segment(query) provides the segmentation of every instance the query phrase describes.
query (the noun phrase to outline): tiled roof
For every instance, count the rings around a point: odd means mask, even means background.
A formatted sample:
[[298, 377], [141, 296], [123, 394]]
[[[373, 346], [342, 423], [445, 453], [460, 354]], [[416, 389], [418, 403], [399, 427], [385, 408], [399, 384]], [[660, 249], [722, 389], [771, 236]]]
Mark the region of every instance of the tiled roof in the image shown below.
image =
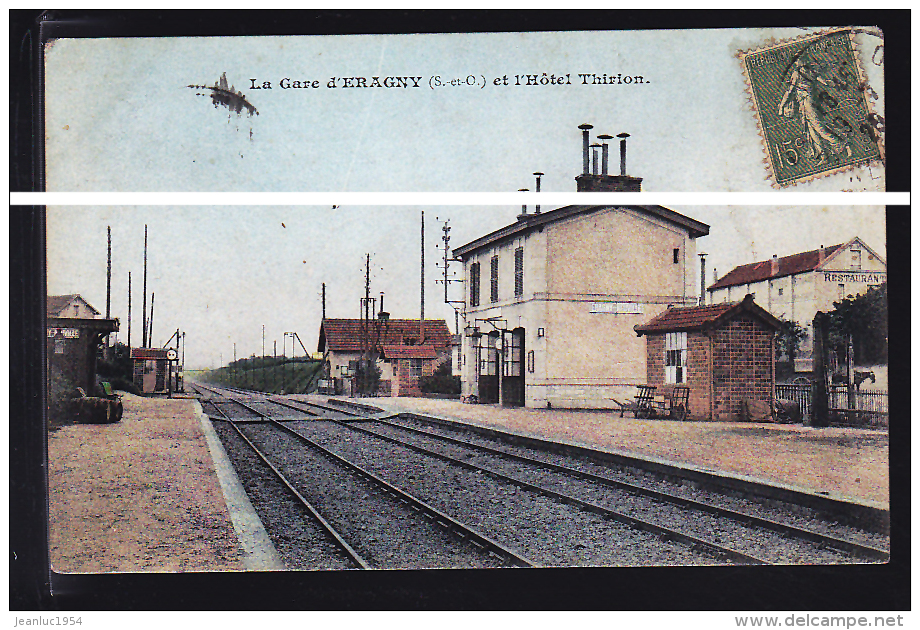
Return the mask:
[[638, 325], [633, 328], [639, 336], [643, 334], [699, 330], [710, 328], [740, 312], [749, 312], [775, 327], [779, 327], [779, 321], [773, 316], [755, 303], [751, 295], [747, 295], [741, 302], [725, 303], [705, 306], [683, 307], [672, 307], [643, 325]]
[[426, 344], [421, 346], [389, 345], [384, 345], [382, 348], [384, 358], [391, 359], [403, 359], [407, 358], [428, 359], [433, 359], [437, 358], [438, 354], [433, 346]]
[[824, 261], [836, 253], [845, 243], [824, 248], [824, 255], [822, 259], [820, 249], [795, 254], [777, 259], [777, 273], [772, 272], [772, 259], [738, 266], [709, 287], [709, 291], [720, 288], [758, 282], [769, 279], [787, 276], [814, 270]]
[[157, 360], [166, 360], [168, 349], [166, 348], [131, 348], [131, 358], [134, 359]]
[[[424, 345], [433, 347], [435, 351], [451, 348], [451, 334], [445, 320], [424, 320], [425, 343], [420, 345], [420, 320], [408, 319], [391, 319], [380, 324], [380, 334], [378, 343], [382, 346], [415, 346]], [[321, 325], [317, 350], [324, 352], [327, 340], [330, 349], [335, 352], [361, 352], [363, 348], [364, 334], [362, 319], [324, 319]], [[371, 342], [377, 341], [377, 321], [372, 319], [369, 323], [369, 334]]]
[[48, 316], [55, 317], [75, 299], [80, 299], [90, 309], [96, 314], [100, 313], [78, 294], [69, 294], [67, 295], [48, 295], [46, 301], [46, 311]]

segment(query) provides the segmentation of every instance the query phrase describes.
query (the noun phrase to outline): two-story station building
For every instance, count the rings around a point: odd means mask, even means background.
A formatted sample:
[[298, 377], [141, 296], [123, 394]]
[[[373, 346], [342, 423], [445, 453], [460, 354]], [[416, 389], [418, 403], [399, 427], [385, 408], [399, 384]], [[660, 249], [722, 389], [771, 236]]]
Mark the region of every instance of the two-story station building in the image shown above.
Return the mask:
[[[631, 397], [636, 384], [646, 383], [646, 345], [633, 330], [672, 306], [697, 305], [696, 239], [709, 234], [709, 226], [661, 206], [571, 205], [540, 213], [522, 213], [515, 222], [453, 250], [454, 257], [463, 262], [466, 291], [461, 369], [462, 395], [468, 400], [512, 406], [574, 408], [612, 408], [611, 398]], [[625, 156], [620, 175], [610, 175], [588, 171], [586, 130], [584, 173], [576, 178], [579, 191], [638, 191], [641, 179], [625, 175]]]

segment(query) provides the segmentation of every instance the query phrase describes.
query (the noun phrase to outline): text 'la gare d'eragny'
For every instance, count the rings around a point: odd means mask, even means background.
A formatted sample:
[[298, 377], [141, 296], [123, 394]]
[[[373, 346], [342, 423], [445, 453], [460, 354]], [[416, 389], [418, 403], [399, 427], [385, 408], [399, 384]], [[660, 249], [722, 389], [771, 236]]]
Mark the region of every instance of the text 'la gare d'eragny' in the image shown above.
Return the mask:
[[294, 79], [286, 77], [274, 82], [250, 77], [250, 90], [276, 89], [359, 89], [363, 88], [416, 89], [427, 87], [434, 89], [450, 87], [476, 87], [483, 89], [487, 86], [561, 86], [584, 85], [647, 85], [651, 82], [642, 75], [633, 75], [598, 73], [581, 73], [571, 74], [540, 73], [536, 74], [503, 75], [489, 79], [482, 75], [470, 74], [462, 77], [438, 75], [422, 76], [410, 76], [332, 77], [327, 80], [313, 79]]

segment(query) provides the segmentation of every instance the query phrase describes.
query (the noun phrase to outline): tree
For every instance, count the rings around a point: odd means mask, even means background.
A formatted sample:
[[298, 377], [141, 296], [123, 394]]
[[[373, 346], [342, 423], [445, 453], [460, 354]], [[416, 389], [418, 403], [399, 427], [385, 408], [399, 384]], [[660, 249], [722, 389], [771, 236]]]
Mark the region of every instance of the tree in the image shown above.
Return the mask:
[[358, 392], [364, 395], [375, 395], [379, 387], [381, 372], [374, 359], [371, 358], [359, 361], [356, 372], [356, 377]]
[[424, 393], [434, 393], [455, 395], [459, 395], [461, 390], [460, 381], [460, 377], [452, 375], [452, 361], [449, 359], [442, 362], [431, 376], [424, 376], [419, 379], [419, 384], [420, 390]]
[[883, 283], [864, 294], [856, 296], [850, 296], [834, 304], [834, 310], [830, 312], [829, 343], [837, 352], [839, 356], [845, 356], [849, 338], [852, 337], [854, 350], [854, 361], [859, 365], [887, 363], [888, 357], [888, 312], [887, 283]]
[[807, 333], [806, 329], [796, 322], [780, 319], [781, 326], [777, 334], [778, 338], [778, 342], [776, 348], [777, 360], [784, 356], [789, 363], [794, 364], [799, 345], [806, 337]]

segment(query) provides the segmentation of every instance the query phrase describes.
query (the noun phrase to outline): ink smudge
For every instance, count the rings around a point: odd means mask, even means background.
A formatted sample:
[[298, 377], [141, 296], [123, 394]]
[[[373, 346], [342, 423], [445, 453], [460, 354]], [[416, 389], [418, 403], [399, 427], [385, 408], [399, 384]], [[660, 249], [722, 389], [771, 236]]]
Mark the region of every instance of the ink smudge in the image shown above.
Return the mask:
[[235, 90], [234, 85], [229, 85], [226, 77], [226, 73], [222, 73], [220, 80], [212, 86], [202, 85], [187, 85], [189, 89], [206, 90], [210, 93], [196, 93], [196, 95], [203, 96], [210, 96], [211, 100], [215, 107], [222, 106], [226, 107], [232, 112], [236, 112], [239, 116], [245, 108], [249, 116], [255, 115], [259, 115], [257, 109], [248, 101], [243, 93]]

